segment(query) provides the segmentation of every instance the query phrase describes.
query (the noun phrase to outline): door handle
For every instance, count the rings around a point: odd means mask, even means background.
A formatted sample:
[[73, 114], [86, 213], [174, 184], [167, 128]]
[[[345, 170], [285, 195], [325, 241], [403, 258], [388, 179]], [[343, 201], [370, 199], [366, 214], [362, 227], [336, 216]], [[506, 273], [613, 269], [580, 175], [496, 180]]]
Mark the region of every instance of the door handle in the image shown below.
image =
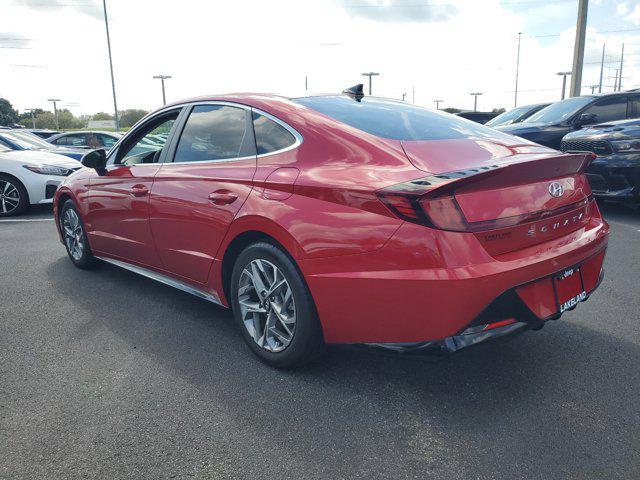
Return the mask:
[[146, 186], [139, 184], [132, 186], [129, 191], [132, 196], [137, 197], [141, 197], [146, 196], [149, 192], [148, 188]]
[[213, 192], [209, 194], [208, 198], [213, 204], [218, 205], [225, 205], [233, 203], [238, 197], [234, 192], [225, 189], [221, 189]]

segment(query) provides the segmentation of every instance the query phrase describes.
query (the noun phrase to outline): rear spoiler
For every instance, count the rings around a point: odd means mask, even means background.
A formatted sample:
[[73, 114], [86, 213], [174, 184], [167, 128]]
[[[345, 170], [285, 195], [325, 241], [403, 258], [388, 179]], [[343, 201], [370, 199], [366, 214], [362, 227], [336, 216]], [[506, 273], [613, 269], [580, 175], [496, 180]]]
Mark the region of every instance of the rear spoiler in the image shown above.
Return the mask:
[[597, 156], [591, 152], [576, 152], [576, 153], [540, 156], [530, 159], [514, 162], [499, 163], [427, 176], [399, 184], [385, 187], [382, 191], [391, 193], [417, 195], [432, 195], [444, 193], [454, 188], [459, 188], [468, 184], [482, 181], [484, 187], [498, 186], [510, 183], [515, 184], [524, 181], [536, 181], [583, 173]]

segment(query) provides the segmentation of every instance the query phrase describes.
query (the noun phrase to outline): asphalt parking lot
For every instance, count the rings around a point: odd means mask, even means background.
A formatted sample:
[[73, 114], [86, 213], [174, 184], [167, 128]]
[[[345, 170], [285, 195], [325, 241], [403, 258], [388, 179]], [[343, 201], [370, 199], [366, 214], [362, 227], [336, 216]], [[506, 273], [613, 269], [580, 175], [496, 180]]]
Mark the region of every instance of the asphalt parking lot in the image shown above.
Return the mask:
[[602, 207], [612, 226], [604, 283], [588, 302], [539, 331], [480, 346], [448, 358], [402, 357], [345, 347], [332, 348], [324, 360], [300, 371], [284, 372], [268, 368], [250, 354], [224, 309], [107, 264], [91, 272], [75, 270], [57, 240], [50, 210], [41, 207], [16, 221], [0, 220], [0, 478], [309, 478], [566, 479], [640, 479], [640, 212], [616, 206]]

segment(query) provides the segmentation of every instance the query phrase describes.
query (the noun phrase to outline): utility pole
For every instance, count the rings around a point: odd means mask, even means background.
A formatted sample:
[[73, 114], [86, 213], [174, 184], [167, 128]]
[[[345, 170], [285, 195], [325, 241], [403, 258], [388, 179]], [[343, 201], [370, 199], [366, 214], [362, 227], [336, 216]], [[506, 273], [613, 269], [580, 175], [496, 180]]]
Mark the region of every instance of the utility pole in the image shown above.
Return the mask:
[[622, 77], [623, 69], [624, 53], [624, 49], [625, 45], [623, 42], [622, 47], [621, 56], [620, 60], [619, 75], [618, 87], [618, 91], [622, 91]]
[[374, 72], [365, 72], [367, 73], [362, 73], [363, 76], [367, 76], [369, 81], [369, 94], [371, 97], [372, 93], [372, 77], [380, 75], [380, 73]]
[[154, 78], [152, 79], [160, 79], [161, 81], [162, 89], [162, 93], [163, 105], [166, 105], [165, 85], [165, 79], [170, 79], [173, 77], [166, 75], [157, 75], [152, 77]]
[[31, 113], [32, 123], [32, 128], [34, 129], [36, 128], [34, 112], [37, 109], [32, 108], [28, 108], [27, 111], [29, 111]]
[[439, 110], [439, 104], [443, 102], [443, 100], [433, 100], [436, 105], [437, 110]]
[[305, 93], [308, 93], [308, 77], [309, 76], [305, 75]]
[[415, 104], [415, 85], [413, 85], [412, 88], [412, 103]]
[[605, 48], [606, 44], [603, 44], [600, 73], [599, 84], [598, 93], [602, 92], [603, 72], [604, 68], [605, 52]]
[[614, 92], [618, 91], [617, 90], [618, 81], [618, 77], [619, 69], [616, 69], [616, 71], [614, 81]]
[[570, 97], [580, 96], [580, 92], [582, 79], [582, 74], [585, 44], [585, 38], [587, 21], [588, 5], [588, 0], [579, 0], [575, 42], [574, 49], [574, 54], [572, 68], [572, 75], [570, 89]]
[[514, 108], [517, 107], [518, 88], [519, 72], [520, 55], [521, 37], [522, 32], [519, 32], [518, 35], [517, 59], [516, 68], [515, 85], [515, 89]]
[[60, 131], [58, 114], [57, 106], [57, 102], [62, 101], [59, 99], [50, 99], [46, 100], [49, 101], [53, 103], [55, 119], [56, 123], [56, 129]]
[[557, 75], [563, 77], [562, 89], [561, 100], [565, 100], [566, 82], [566, 78], [568, 75], [572, 75], [572, 72], [568, 71], [564, 71], [566, 72], [557, 72]]
[[482, 92], [473, 92], [475, 93], [470, 93], [470, 95], [474, 96], [474, 112], [478, 111], [477, 110], [477, 97], [483, 94]]
[[107, 41], [109, 61], [111, 78], [113, 99], [114, 106], [115, 130], [117, 132], [119, 132], [119, 117], [116, 98], [116, 93], [114, 75], [111, 50], [110, 39], [107, 10], [106, 4], [106, 0], [103, 0], [103, 8], [105, 23]]

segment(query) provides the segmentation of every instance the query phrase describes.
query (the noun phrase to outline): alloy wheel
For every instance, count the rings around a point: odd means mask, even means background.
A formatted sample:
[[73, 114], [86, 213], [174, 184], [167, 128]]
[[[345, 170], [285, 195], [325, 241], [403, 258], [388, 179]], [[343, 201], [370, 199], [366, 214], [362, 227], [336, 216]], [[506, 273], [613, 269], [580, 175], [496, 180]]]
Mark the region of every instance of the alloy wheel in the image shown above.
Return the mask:
[[292, 289], [281, 271], [272, 263], [263, 259], [254, 259], [243, 270], [239, 279], [238, 298], [242, 322], [255, 343], [262, 348], [270, 352], [279, 352], [285, 349], [291, 342], [295, 333], [296, 319], [295, 303]]
[[20, 193], [17, 187], [10, 182], [9, 181], [0, 179], [0, 211], [4, 214], [9, 214], [17, 209], [20, 203]]
[[69, 253], [74, 260], [78, 261], [82, 258], [84, 250], [83, 232], [81, 223], [77, 214], [72, 208], [68, 208], [64, 214], [62, 226], [65, 243], [69, 252]]

